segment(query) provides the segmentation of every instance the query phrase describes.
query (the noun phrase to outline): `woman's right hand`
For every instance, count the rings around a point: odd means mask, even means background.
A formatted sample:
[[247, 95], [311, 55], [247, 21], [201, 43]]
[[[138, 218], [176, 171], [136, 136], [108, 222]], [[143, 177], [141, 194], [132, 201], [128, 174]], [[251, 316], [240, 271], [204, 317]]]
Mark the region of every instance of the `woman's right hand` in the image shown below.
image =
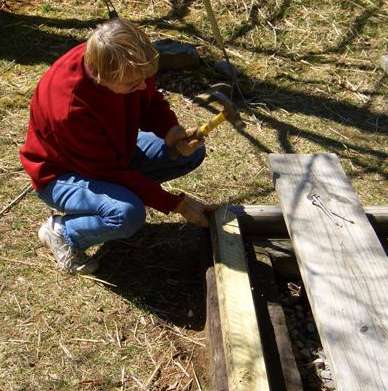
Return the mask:
[[189, 222], [202, 227], [208, 227], [209, 223], [207, 213], [213, 211], [216, 207], [209, 205], [205, 204], [200, 201], [186, 195], [185, 195], [182, 201], [178, 205], [174, 211], [175, 212], [180, 214]]

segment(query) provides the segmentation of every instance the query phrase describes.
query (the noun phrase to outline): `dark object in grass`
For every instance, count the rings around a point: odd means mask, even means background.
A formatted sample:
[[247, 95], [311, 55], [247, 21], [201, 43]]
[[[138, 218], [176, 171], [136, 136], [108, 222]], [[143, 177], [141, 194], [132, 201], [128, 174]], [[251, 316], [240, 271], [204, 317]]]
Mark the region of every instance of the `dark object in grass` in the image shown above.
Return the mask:
[[229, 78], [233, 77], [238, 74], [238, 72], [236, 68], [231, 64], [224, 59], [219, 61], [214, 64], [215, 69], [220, 73]]
[[161, 71], [170, 70], [184, 70], [191, 69], [195, 68], [199, 66], [199, 56], [194, 46], [184, 43], [170, 39], [163, 39], [154, 42], [154, 46], [158, 51], [160, 56], [159, 59], [159, 68]]

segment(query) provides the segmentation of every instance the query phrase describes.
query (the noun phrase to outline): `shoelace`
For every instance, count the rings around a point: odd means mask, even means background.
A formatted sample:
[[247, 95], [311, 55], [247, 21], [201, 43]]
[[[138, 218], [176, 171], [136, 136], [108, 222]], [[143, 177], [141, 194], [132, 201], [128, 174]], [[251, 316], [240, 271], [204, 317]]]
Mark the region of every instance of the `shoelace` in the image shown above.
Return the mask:
[[66, 269], [71, 269], [72, 264], [72, 260], [71, 258], [73, 254], [73, 252], [70, 246], [66, 245], [62, 245], [64, 246], [61, 246], [60, 250], [64, 250], [64, 253], [60, 259], [60, 264]]
[[83, 255], [81, 251], [77, 249], [72, 249], [69, 245], [65, 244], [66, 245], [62, 245], [60, 249], [64, 250], [64, 254], [62, 256], [60, 260], [60, 262], [64, 267], [65, 268], [71, 270], [75, 267], [76, 270], [80, 270], [84, 268], [87, 264], [87, 260], [86, 259], [83, 263], [82, 260], [82, 255]]

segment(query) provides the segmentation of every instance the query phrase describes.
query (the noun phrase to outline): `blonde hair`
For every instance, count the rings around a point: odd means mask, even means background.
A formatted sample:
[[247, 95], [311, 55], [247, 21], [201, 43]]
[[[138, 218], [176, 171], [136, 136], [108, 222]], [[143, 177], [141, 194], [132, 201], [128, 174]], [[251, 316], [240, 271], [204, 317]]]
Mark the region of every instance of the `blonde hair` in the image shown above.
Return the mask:
[[87, 40], [86, 49], [84, 58], [87, 65], [91, 70], [98, 82], [104, 81], [109, 82], [125, 82], [136, 76], [140, 76], [145, 79], [155, 74], [158, 68], [158, 53], [150, 41], [147, 35], [133, 24], [127, 20], [116, 18], [98, 26]]

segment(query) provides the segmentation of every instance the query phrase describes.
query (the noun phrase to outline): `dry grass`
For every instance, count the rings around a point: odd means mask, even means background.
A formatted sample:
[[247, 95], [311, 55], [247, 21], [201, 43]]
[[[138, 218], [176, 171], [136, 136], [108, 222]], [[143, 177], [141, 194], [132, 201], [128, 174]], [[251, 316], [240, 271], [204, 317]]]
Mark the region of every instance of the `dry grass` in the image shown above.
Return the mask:
[[[198, 390], [197, 379], [206, 390], [206, 352], [203, 327], [204, 317], [199, 248], [204, 245], [205, 232], [184, 224], [174, 215], [166, 217], [154, 211], [149, 212], [149, 225], [132, 240], [108, 244], [99, 249], [104, 266], [96, 280], [61, 275], [56, 272], [50, 256], [37, 242], [36, 231], [49, 212], [32, 193], [0, 218], [0, 328], [0, 390], [140, 390]], [[215, 203], [275, 203], [276, 199], [266, 161], [267, 152], [285, 152], [308, 153], [329, 151], [336, 153], [364, 204], [387, 204], [387, 131], [388, 127], [387, 78], [376, 66], [378, 59], [387, 49], [388, 26], [387, 3], [381, 0], [322, 1], [280, 0], [257, 1], [212, 0], [232, 60], [240, 72], [239, 80], [250, 108], [242, 113], [248, 124], [246, 132], [238, 134], [226, 125], [214, 131], [208, 141], [208, 158], [197, 171], [186, 177], [167, 184], [168, 188], [183, 190]], [[17, 151], [23, 141], [28, 115], [28, 103], [37, 80], [54, 59], [85, 37], [91, 27], [106, 15], [102, 2], [89, 0], [16, 0], [7, 2], [13, 13], [1, 14], [0, 61], [0, 210], [19, 194], [29, 182], [20, 167]], [[184, 125], [190, 126], [200, 123], [210, 116], [204, 109], [193, 106], [187, 99], [223, 78], [214, 71], [213, 64], [223, 55], [215, 46], [202, 1], [167, 0], [151, 1], [113, 0], [119, 13], [140, 23], [153, 38], [173, 37], [194, 44], [202, 55], [203, 63], [197, 71], [161, 75], [160, 84]]]

